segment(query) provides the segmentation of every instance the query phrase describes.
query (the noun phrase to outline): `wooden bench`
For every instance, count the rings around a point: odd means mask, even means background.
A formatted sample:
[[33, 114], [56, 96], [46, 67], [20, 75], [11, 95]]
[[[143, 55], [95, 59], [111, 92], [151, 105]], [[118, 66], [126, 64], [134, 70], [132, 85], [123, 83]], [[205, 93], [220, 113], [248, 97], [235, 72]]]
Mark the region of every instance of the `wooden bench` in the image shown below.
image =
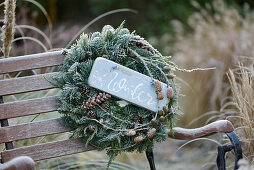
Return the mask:
[[[52, 119], [9, 126], [8, 119], [50, 112], [57, 110], [57, 96], [32, 99], [3, 103], [3, 97], [5, 96], [49, 89], [55, 88], [45, 79], [49, 79], [57, 73], [45, 73], [47, 74], [42, 74], [23, 77], [0, 80], [0, 119], [1, 123], [0, 134], [0, 143], [5, 145], [5, 150], [1, 152], [1, 164], [19, 156], [28, 156], [37, 161], [77, 153], [93, 150], [96, 149], [91, 146], [85, 147], [84, 143], [78, 139], [72, 139], [56, 141], [40, 144], [15, 148], [13, 142], [15, 141], [49, 135], [62, 133], [70, 131], [70, 129], [60, 124], [59, 119]], [[58, 51], [9, 58], [0, 60], [0, 74], [12, 73], [13, 72], [42, 68], [61, 65], [64, 61], [66, 50], [62, 50]], [[217, 132], [226, 133], [231, 133], [234, 129], [232, 125], [229, 121], [224, 120], [218, 121], [204, 127], [195, 129], [174, 128], [175, 136], [171, 136], [169, 132], [169, 137], [183, 140], [196, 138], [212, 134]]]

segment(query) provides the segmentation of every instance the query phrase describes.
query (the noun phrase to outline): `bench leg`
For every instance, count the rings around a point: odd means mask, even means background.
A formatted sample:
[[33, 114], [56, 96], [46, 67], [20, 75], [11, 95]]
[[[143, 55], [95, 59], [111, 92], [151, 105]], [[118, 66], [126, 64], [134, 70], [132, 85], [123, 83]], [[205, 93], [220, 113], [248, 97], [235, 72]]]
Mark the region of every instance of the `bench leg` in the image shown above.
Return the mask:
[[150, 152], [146, 151], [146, 156], [148, 160], [150, 166], [150, 170], [156, 170], [154, 161], [154, 157], [153, 152]]
[[228, 132], [230, 133], [226, 133], [226, 134], [229, 138], [231, 142], [231, 145], [218, 146], [217, 164], [218, 170], [226, 170], [225, 155], [225, 153], [230, 151], [233, 150], [234, 152], [235, 163], [234, 170], [238, 169], [239, 168], [237, 164], [239, 160], [243, 158], [242, 154], [242, 150], [240, 142], [237, 136], [234, 132]]

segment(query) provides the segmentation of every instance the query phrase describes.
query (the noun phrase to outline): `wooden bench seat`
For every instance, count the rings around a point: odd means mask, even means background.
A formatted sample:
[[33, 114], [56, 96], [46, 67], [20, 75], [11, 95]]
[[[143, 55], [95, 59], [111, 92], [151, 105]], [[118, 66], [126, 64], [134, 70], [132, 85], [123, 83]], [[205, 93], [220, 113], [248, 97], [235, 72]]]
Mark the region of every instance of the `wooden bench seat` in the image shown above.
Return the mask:
[[[37, 114], [41, 114], [58, 110], [57, 109], [57, 96], [50, 96], [52, 97], [47, 97], [25, 100], [4, 103], [0, 104], [0, 118], [2, 127], [0, 129], [0, 143], [5, 143], [6, 147], [6, 150], [1, 152], [1, 162], [4, 163], [18, 156], [28, 156], [36, 161], [82, 152], [95, 149], [90, 146], [86, 148], [84, 143], [79, 139], [72, 139], [56, 141], [17, 148], [14, 148], [12, 142], [14, 141], [49, 135], [62, 133], [70, 131], [69, 127], [64, 126], [60, 123], [59, 118], [21, 124], [10, 126], [8, 126], [8, 119], [20, 117]], [[9, 58], [0, 60], [0, 74], [10, 73], [13, 72], [61, 65], [65, 57], [62, 50], [59, 51], [23, 56]], [[0, 80], [0, 97], [11, 95], [49, 89], [53, 89], [53, 85], [48, 82], [56, 73], [45, 73], [47, 74], [42, 74], [23, 77]]]

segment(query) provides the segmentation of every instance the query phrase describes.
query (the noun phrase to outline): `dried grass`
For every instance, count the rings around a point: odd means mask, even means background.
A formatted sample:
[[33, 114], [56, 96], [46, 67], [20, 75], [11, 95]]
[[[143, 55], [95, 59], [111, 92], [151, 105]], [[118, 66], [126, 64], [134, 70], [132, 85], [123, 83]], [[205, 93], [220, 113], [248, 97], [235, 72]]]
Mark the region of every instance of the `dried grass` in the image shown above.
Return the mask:
[[[216, 71], [206, 71], [190, 73], [179, 73], [180, 78], [189, 84], [190, 88], [183, 84], [182, 94], [186, 94], [182, 104], [185, 115], [179, 121], [179, 126], [192, 127], [201, 126], [211, 121], [218, 119], [228, 119], [232, 121], [236, 129], [236, 131], [244, 147], [245, 158], [251, 163], [254, 157], [254, 86], [253, 82], [254, 74], [254, 57], [252, 55], [254, 44], [254, 12], [250, 10], [246, 4], [243, 16], [235, 9], [226, 5], [222, 0], [214, 0], [212, 6], [208, 5], [204, 8], [200, 7], [196, 2], [192, 3], [200, 11], [192, 15], [189, 20], [188, 25], [191, 30], [185, 30], [181, 23], [174, 21], [175, 27], [177, 31], [174, 44], [171, 48], [165, 48], [165, 50], [173, 50], [174, 62], [184, 68], [203, 67], [216, 67]], [[170, 39], [168, 35], [162, 41]], [[251, 56], [253, 57], [241, 57], [243, 56]]]
[[15, 23], [15, 16], [16, 0], [5, 0], [4, 4], [5, 8], [4, 13], [4, 24], [2, 28], [2, 33], [1, 37], [3, 42], [2, 50], [5, 58], [8, 58], [11, 48], [12, 41], [14, 37], [15, 27], [14, 29]]
[[237, 128], [237, 133], [240, 138], [240, 139], [244, 146], [245, 150], [245, 154], [249, 160], [251, 163], [251, 161], [254, 157], [253, 152], [254, 154], [254, 80], [253, 82], [254, 74], [254, 57], [247, 59], [249, 64], [245, 66], [241, 64], [239, 66], [239, 70], [234, 72], [231, 70], [229, 70], [228, 76], [230, 83], [232, 92], [234, 99], [235, 105], [238, 113], [237, 117], [234, 117], [234, 124]]
[[[194, 121], [190, 124], [190, 122], [207, 112], [213, 110], [220, 110], [225, 101], [223, 101], [229, 92], [230, 87], [225, 73], [227, 72], [229, 68], [234, 68], [238, 61], [238, 56], [250, 56], [253, 49], [254, 41], [254, 12], [249, 10], [247, 5], [245, 6], [244, 11], [245, 16], [243, 16], [235, 9], [226, 5], [222, 0], [214, 0], [211, 5], [208, 5], [204, 8], [200, 7], [198, 3], [192, 3], [199, 11], [191, 16], [188, 21], [188, 25], [190, 29], [186, 30], [180, 22], [174, 21], [175, 29], [177, 31], [173, 41], [174, 43], [171, 48], [167, 47], [164, 48], [164, 52], [173, 51], [174, 62], [183, 68], [208, 67], [216, 67], [216, 71], [202, 71], [190, 73], [179, 73], [178, 76], [192, 87], [191, 89], [183, 84], [182, 87], [182, 93], [187, 95], [182, 100], [184, 115], [180, 120], [179, 126], [192, 127], [202, 126], [207, 119], [202, 119], [198, 121]], [[166, 42], [173, 38], [166, 34], [162, 39], [162, 42]], [[216, 118], [221, 118], [218, 114]]]

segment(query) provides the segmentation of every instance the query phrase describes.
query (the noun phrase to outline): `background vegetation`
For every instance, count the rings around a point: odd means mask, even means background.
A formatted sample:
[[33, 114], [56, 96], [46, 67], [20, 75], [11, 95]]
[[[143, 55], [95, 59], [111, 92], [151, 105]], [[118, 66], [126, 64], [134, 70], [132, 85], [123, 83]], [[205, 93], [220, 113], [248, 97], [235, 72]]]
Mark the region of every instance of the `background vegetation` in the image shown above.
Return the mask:
[[[160, 0], [121, 1], [111, 0], [104, 1], [94, 0], [85, 1], [79, 0], [74, 1], [60, 0], [18, 0], [16, 4], [15, 29], [13, 40], [6, 42], [3, 38], [1, 48], [11, 43], [10, 55], [0, 54], [4, 57], [14, 56], [47, 51], [59, 48], [64, 48], [81, 28], [86, 25], [93, 19], [102, 13], [121, 8], [130, 8], [136, 10], [137, 14], [130, 12], [122, 12], [109, 15], [99, 20], [86, 29], [85, 33], [100, 30], [105, 23], [117, 27], [124, 19], [129, 30], [136, 30], [138, 34], [143, 36], [159, 49], [165, 55], [172, 55], [175, 63], [183, 68], [206, 67], [216, 67], [216, 70], [191, 73], [178, 73], [178, 82], [182, 88], [181, 92], [186, 95], [181, 101], [184, 115], [179, 118], [178, 125], [187, 128], [200, 126], [219, 119], [228, 119], [232, 121], [244, 146], [245, 161], [242, 166], [251, 166], [253, 157], [254, 115], [253, 67], [254, 25], [254, 2], [250, 0], [245, 1], [241, 0], [230, 1], [222, 0], [199, 0], [195, 1], [175, 0], [164, 1]], [[187, 164], [190, 169], [215, 169], [216, 144], [210, 140], [187, 143], [179, 141], [167, 140], [169, 141], [156, 145], [155, 152], [155, 157], [158, 169], [184, 169]], [[106, 164], [105, 159], [105, 153], [93, 151], [72, 156], [47, 160], [37, 164], [38, 169], [64, 169], [77, 168], [103, 169]], [[148, 169], [144, 155], [135, 154], [122, 154], [115, 163], [113, 169]], [[54, 95], [59, 92], [55, 90], [31, 93], [6, 97], [4, 102]], [[63, 134], [16, 142], [15, 146], [23, 146], [32, 143], [40, 143], [57, 139], [67, 138], [69, 134]], [[16, 119], [12, 119], [10, 123], [14, 124], [51, 118], [52, 116], [59, 117], [58, 113], [52, 113]], [[5, 78], [49, 72], [55, 68], [40, 69], [6, 75]], [[221, 134], [210, 137], [221, 143], [226, 143]], [[4, 5], [1, 4], [0, 18], [4, 20]], [[186, 147], [179, 147], [184, 143]]]

